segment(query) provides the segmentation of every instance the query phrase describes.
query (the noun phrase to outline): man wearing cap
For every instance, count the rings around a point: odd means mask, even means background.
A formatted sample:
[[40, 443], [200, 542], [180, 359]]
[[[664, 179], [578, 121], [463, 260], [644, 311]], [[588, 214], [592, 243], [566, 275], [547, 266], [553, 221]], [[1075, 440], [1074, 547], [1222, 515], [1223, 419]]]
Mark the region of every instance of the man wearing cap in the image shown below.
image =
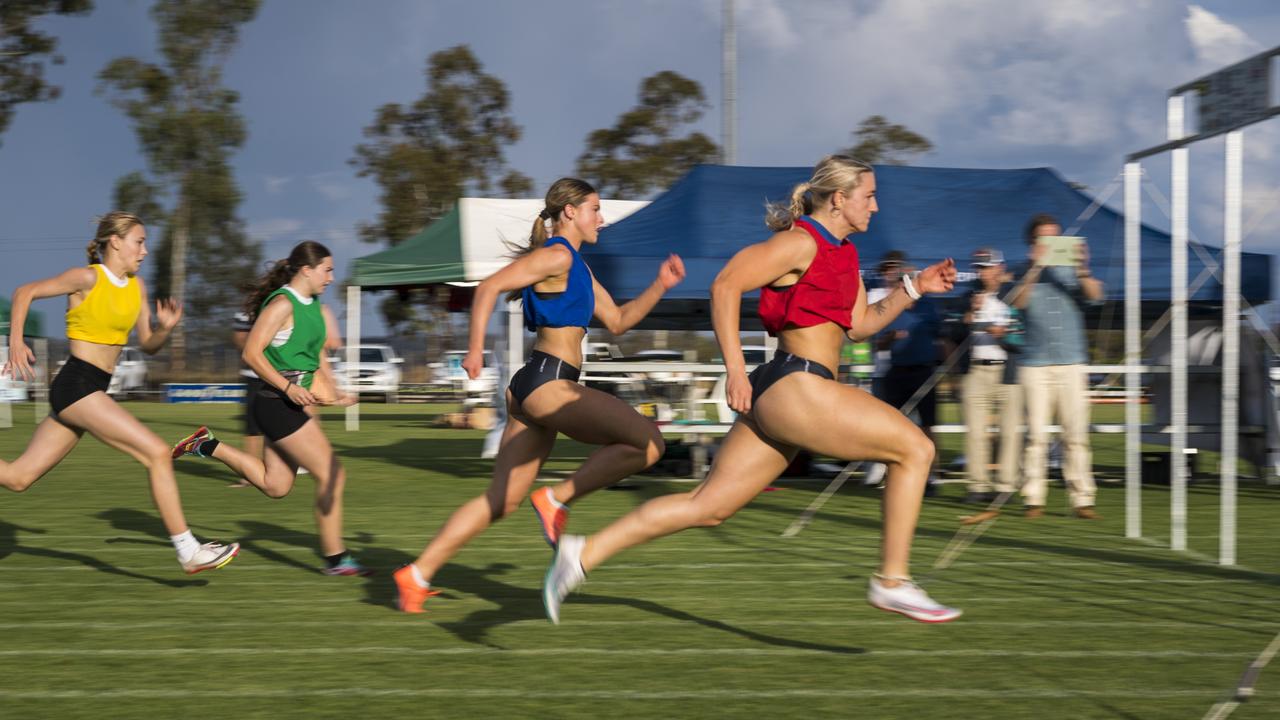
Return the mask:
[[1024, 464], [1026, 479], [1022, 489], [1028, 519], [1042, 516], [1047, 494], [1047, 469], [1048, 425], [1055, 414], [1062, 427], [1062, 440], [1065, 447], [1063, 474], [1068, 487], [1074, 515], [1082, 519], [1096, 519], [1095, 504], [1096, 488], [1091, 469], [1087, 375], [1088, 350], [1086, 341], [1083, 308], [1103, 301], [1103, 284], [1090, 274], [1087, 245], [1079, 241], [1073, 265], [1045, 265], [1040, 259], [1047, 249], [1040, 239], [1062, 235], [1061, 224], [1051, 216], [1041, 214], [1031, 219], [1026, 232], [1030, 264], [1012, 293], [1012, 305], [1023, 311], [1026, 331], [1020, 371], [1028, 422], [1028, 439]]
[[1014, 310], [1001, 299], [1001, 287], [1007, 276], [1003, 254], [998, 249], [982, 248], [973, 254], [973, 266], [977, 276], [963, 320], [970, 338], [969, 365], [963, 384], [963, 405], [967, 429], [966, 440], [967, 502], [987, 502], [994, 498], [988, 469], [991, 444], [988, 429], [992, 414], [1000, 415], [999, 458], [999, 478], [993, 490], [1000, 493], [1012, 493], [1017, 487], [1019, 456], [1021, 451], [1022, 395], [1016, 372], [1016, 354], [1009, 352], [1015, 333]]

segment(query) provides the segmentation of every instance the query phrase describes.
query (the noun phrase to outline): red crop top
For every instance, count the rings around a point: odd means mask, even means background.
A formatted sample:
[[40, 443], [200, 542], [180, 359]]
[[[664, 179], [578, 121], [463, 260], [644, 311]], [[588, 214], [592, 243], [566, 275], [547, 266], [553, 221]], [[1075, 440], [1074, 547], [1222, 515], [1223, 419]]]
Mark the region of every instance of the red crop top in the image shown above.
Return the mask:
[[795, 220], [795, 226], [808, 232], [817, 245], [817, 252], [812, 262], [796, 283], [782, 288], [762, 287], [759, 305], [759, 315], [766, 330], [773, 335], [788, 327], [809, 327], [831, 321], [847, 331], [850, 327], [852, 310], [857, 298], [859, 283], [859, 261], [856, 246], [848, 240], [838, 241], [823, 227], [806, 216]]

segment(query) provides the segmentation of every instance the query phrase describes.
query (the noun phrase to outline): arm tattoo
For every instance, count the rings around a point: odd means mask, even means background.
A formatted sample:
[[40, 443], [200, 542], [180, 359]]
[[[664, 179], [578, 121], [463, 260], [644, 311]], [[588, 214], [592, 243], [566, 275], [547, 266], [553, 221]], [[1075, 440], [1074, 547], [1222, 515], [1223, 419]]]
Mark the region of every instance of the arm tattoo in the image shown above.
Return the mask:
[[885, 315], [887, 311], [886, 302], [888, 299], [887, 297], [871, 305], [871, 307], [877, 314], [881, 316]]

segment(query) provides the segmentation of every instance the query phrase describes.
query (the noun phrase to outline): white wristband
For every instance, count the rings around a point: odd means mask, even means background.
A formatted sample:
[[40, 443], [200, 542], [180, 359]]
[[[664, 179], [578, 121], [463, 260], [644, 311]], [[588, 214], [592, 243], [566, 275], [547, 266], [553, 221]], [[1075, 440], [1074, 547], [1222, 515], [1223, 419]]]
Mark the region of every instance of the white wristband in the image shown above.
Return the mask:
[[904, 290], [913, 301], [919, 300], [923, 295], [914, 287], [913, 277], [917, 273], [907, 273], [902, 275], [902, 281]]

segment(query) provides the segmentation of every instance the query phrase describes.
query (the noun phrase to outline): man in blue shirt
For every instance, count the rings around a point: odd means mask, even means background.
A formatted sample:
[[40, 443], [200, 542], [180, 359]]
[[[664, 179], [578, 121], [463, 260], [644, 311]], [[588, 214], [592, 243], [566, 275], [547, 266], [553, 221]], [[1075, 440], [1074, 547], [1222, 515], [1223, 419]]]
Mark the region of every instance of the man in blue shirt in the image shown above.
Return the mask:
[[1026, 479], [1022, 489], [1028, 519], [1042, 516], [1047, 492], [1046, 452], [1048, 444], [1047, 427], [1055, 414], [1062, 426], [1065, 460], [1063, 472], [1076, 518], [1096, 519], [1095, 505], [1096, 488], [1091, 470], [1087, 384], [1088, 349], [1086, 344], [1083, 308], [1103, 301], [1103, 286], [1089, 271], [1087, 244], [1080, 240], [1074, 265], [1044, 265], [1045, 245], [1039, 238], [1062, 235], [1061, 224], [1050, 215], [1035, 215], [1027, 227], [1030, 265], [1013, 293], [1012, 304], [1024, 312], [1025, 333], [1020, 372], [1027, 414], [1028, 440], [1024, 463]]

